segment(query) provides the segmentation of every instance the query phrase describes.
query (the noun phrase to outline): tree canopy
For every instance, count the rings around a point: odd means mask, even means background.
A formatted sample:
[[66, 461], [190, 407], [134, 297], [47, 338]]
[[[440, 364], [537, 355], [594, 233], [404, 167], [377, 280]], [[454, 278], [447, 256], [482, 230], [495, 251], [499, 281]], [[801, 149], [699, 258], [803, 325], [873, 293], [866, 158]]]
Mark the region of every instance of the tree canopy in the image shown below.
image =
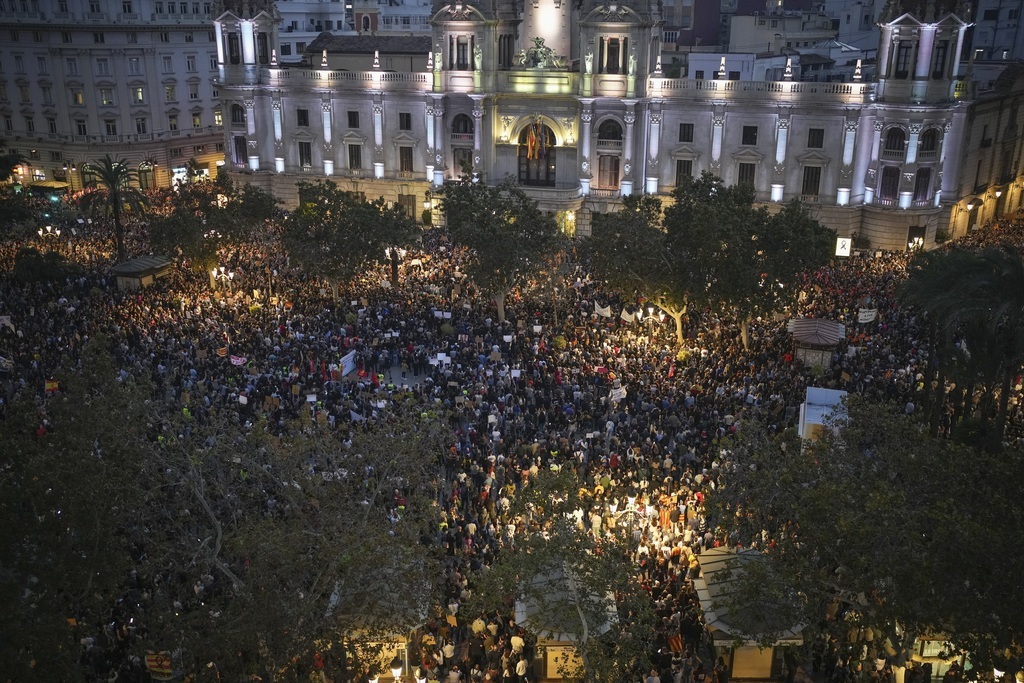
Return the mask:
[[472, 257], [464, 269], [476, 285], [493, 297], [497, 306], [499, 322], [505, 319], [504, 305], [506, 296], [523, 276], [539, 271], [547, 258], [556, 250], [559, 240], [559, 232], [554, 218], [540, 210], [537, 204], [510, 178], [495, 186], [489, 186], [464, 175], [461, 179], [447, 181], [442, 189], [442, 209], [446, 217], [448, 230], [455, 243], [470, 250]]
[[801, 443], [792, 432], [774, 436], [753, 423], [744, 421], [723, 484], [709, 496], [709, 505], [731, 544], [763, 551], [763, 561], [745, 564], [730, 599], [732, 613], [772, 614], [773, 619], [760, 622], [776, 625], [758, 636], [769, 642], [785, 628], [805, 623], [808, 632], [832, 631], [843, 642], [858, 641], [882, 655], [904, 653], [919, 635], [945, 636], [954, 650], [968, 652], [975, 667], [1003, 663], [1006, 648], [1021, 642], [1024, 629], [1019, 593], [1019, 557], [1005, 545], [1004, 528], [1021, 528], [1024, 520], [1014, 489], [1024, 472], [1024, 460], [1016, 453], [1009, 457], [985, 454], [953, 441], [928, 438], [925, 425], [898, 406], [850, 398], [846, 416], [838, 418], [820, 440]]
[[421, 233], [414, 219], [408, 216], [400, 205], [390, 204], [382, 198], [370, 201], [355, 193], [341, 190], [334, 182], [323, 180], [312, 183], [300, 183], [300, 205], [291, 215], [285, 225], [283, 236], [284, 244], [293, 262], [309, 274], [326, 279], [335, 292], [339, 282], [351, 280], [361, 274], [368, 264], [389, 261], [392, 265], [392, 278], [397, 277], [397, 250], [415, 243]]

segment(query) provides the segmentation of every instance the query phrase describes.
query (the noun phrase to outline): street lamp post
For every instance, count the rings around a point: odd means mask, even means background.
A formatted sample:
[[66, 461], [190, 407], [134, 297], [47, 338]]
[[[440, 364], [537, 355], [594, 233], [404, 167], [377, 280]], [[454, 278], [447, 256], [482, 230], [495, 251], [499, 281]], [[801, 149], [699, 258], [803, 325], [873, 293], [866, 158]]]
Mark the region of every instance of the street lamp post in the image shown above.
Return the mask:
[[396, 683], [400, 681], [401, 679], [403, 667], [402, 660], [396, 655], [389, 666], [391, 672]]
[[218, 267], [220, 268], [215, 268], [210, 271], [210, 285], [212, 290], [217, 290], [216, 282], [219, 280], [224, 283], [224, 288], [230, 290], [232, 281], [235, 275], [234, 271], [228, 270], [223, 266]]
[[73, 162], [69, 163], [64, 161], [63, 167], [66, 178], [68, 181], [71, 194], [74, 194], [74, 174], [77, 170], [77, 165]]

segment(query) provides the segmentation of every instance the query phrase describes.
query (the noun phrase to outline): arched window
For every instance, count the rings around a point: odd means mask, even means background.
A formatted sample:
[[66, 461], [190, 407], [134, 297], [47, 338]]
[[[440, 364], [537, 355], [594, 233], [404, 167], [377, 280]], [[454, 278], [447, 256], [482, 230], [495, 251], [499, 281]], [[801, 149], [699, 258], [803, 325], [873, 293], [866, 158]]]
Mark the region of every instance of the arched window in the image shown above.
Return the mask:
[[519, 163], [519, 182], [524, 185], [543, 186], [554, 186], [556, 177], [555, 138], [553, 131], [546, 125], [538, 121], [525, 127], [519, 137], [518, 159]]
[[938, 131], [934, 128], [929, 128], [922, 133], [919, 143], [919, 151], [923, 153], [933, 153], [937, 151], [938, 147]]
[[622, 129], [618, 122], [612, 119], [608, 119], [601, 123], [598, 129], [598, 141], [622, 141]]
[[245, 109], [240, 105], [234, 103], [231, 107], [231, 121], [232, 125], [245, 125], [246, 121]]
[[362, 18], [362, 29], [364, 32], [370, 30], [370, 20], [369, 16], [365, 15]]
[[884, 147], [885, 151], [896, 152], [903, 152], [906, 138], [904, 131], [896, 126], [888, 130], [886, 134]]
[[452, 122], [452, 134], [465, 134], [472, 135], [474, 132], [474, 123], [471, 117], [464, 114], [460, 114], [455, 116]]
[[148, 162], [144, 162], [139, 165], [138, 175], [139, 187], [143, 190], [149, 190], [154, 188], [154, 176], [155, 176], [153, 163]]
[[895, 201], [899, 193], [900, 173], [899, 168], [895, 166], [885, 166], [882, 171], [880, 184], [878, 194], [879, 199], [887, 201]]

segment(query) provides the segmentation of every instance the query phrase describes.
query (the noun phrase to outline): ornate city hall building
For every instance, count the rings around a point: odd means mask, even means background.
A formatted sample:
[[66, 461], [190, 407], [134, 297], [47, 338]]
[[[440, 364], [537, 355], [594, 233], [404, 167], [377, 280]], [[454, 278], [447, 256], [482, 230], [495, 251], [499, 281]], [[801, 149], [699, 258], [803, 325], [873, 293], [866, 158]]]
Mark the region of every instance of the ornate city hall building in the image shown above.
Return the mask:
[[601, 4], [606, 0], [434, 1], [430, 36], [375, 34], [376, 3], [353, 6], [361, 35], [321, 34], [309, 47], [304, 65], [282, 65], [276, 56], [277, 24], [272, 8], [243, 4], [216, 19], [221, 106], [224, 113], [226, 168], [295, 204], [298, 181], [329, 177], [345, 189], [398, 202], [418, 217], [423, 207], [436, 207], [435, 190], [446, 180], [470, 171], [489, 184], [511, 175], [570, 232], [588, 233], [592, 213], [617, 210], [623, 196], [642, 192], [669, 198], [680, 178], [711, 171], [729, 184], [750, 183], [766, 206], [801, 198], [821, 221], [843, 236], [857, 235], [875, 248], [921, 247], [993, 222], [1021, 206], [1024, 78], [1019, 66], [1009, 66], [992, 88], [979, 94], [972, 88], [967, 11], [955, 0], [889, 2], [878, 17], [878, 56], [856, 63], [846, 81], [802, 81], [793, 59], [783, 56], [784, 67], [760, 71], [741, 68], [742, 55], [720, 53], [715, 70], [691, 70], [682, 78], [668, 78], [662, 63], [661, 1]]

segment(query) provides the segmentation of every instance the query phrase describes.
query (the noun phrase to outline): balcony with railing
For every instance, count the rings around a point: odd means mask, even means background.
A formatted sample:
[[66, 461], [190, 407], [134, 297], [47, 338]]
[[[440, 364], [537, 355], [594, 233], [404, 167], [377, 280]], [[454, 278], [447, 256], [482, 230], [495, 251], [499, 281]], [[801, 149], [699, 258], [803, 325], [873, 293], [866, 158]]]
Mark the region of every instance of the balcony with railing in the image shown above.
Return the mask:
[[876, 196], [873, 203], [878, 206], [883, 207], [896, 207], [898, 204], [898, 199], [894, 198], [887, 198]]
[[450, 139], [452, 143], [468, 143], [472, 144], [474, 141], [474, 133], [451, 133]]
[[905, 157], [905, 150], [901, 148], [899, 149], [885, 149], [881, 150], [880, 155], [881, 159], [893, 161], [904, 161]]
[[694, 99], [719, 99], [730, 100], [763, 99], [768, 98], [783, 101], [812, 101], [826, 95], [838, 103], [851, 104], [865, 103], [873, 99], [874, 87], [872, 83], [842, 83], [779, 81], [745, 81], [690, 79], [666, 79], [651, 76], [648, 83], [648, 95], [665, 97], [682, 97]]
[[326, 69], [294, 68], [280, 68], [272, 67], [262, 69], [265, 76], [264, 82], [268, 85], [303, 84], [313, 87], [349, 87], [355, 89], [428, 92], [432, 87], [431, 75], [426, 72], [414, 72], [410, 73], [386, 71], [346, 71]]

